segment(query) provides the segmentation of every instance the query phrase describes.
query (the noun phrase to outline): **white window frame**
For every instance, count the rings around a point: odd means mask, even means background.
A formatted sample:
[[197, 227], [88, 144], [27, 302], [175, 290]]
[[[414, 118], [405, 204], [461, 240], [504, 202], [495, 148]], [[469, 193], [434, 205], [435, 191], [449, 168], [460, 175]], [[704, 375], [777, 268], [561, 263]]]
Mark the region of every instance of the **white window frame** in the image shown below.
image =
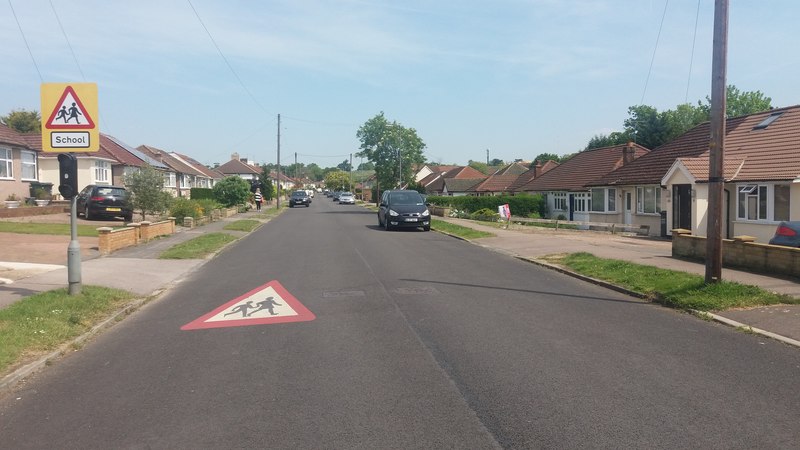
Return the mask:
[[164, 173], [164, 187], [170, 188], [174, 188], [177, 187], [176, 180], [176, 173], [172, 171], [168, 171]]
[[[617, 204], [616, 198], [617, 192], [617, 188], [592, 188], [591, 193], [590, 212], [595, 213], [617, 213], [616, 203]], [[596, 193], [597, 194], [602, 192], [603, 210], [595, 210], [595, 200], [598, 200]]]
[[[38, 176], [37, 153], [33, 151], [25, 150], [21, 150], [20, 154], [21, 172], [21, 180], [26, 181], [38, 181]], [[26, 168], [28, 172], [32, 172], [32, 176], [26, 176]], [[32, 161], [26, 161], [25, 158], [26, 156], [30, 157]]]
[[11, 148], [4, 147], [0, 147], [0, 166], [5, 166], [6, 176], [0, 176], [0, 179], [14, 180], [13, 167], [13, 152]]
[[574, 194], [574, 201], [573, 210], [576, 212], [589, 212], [591, 208], [591, 192], [579, 192]]
[[110, 176], [111, 166], [110, 162], [101, 160], [95, 160], [93, 169], [94, 175], [94, 179], [95, 183], [102, 184], [110, 184]]
[[[662, 212], [661, 205], [661, 192], [662, 190], [660, 186], [638, 186], [636, 189], [636, 208], [637, 214], [648, 215], [658, 215]], [[654, 210], [650, 211], [648, 207], [648, 203], [652, 204], [654, 206]], [[648, 197], [654, 197], [649, 199], [650, 201], [648, 202]]]
[[[782, 219], [775, 219], [775, 189], [776, 185], [786, 186], [788, 183], [744, 183], [736, 185], [736, 213], [737, 221], [752, 223], [776, 223]], [[749, 210], [751, 205], [755, 208], [755, 214], [751, 215]], [[789, 186], [789, 195], [791, 195], [791, 186]], [[791, 204], [791, 196], [787, 201]]]
[[554, 206], [554, 211], [568, 211], [567, 198], [567, 192], [553, 192]]
[[186, 174], [182, 174], [180, 182], [180, 188], [184, 189], [187, 188], [192, 188], [191, 184], [190, 175]]

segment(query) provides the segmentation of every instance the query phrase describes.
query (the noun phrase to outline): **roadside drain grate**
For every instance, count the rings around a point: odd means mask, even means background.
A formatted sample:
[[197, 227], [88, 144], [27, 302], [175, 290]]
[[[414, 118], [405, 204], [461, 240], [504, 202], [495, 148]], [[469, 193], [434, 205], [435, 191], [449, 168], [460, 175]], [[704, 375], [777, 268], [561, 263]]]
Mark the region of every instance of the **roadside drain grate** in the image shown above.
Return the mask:
[[398, 294], [403, 295], [432, 295], [439, 294], [439, 292], [436, 288], [432, 287], [404, 287], [400, 288], [395, 288], [393, 291]]
[[330, 298], [351, 297], [364, 297], [366, 292], [359, 290], [352, 290], [348, 291], [323, 291], [323, 298]]

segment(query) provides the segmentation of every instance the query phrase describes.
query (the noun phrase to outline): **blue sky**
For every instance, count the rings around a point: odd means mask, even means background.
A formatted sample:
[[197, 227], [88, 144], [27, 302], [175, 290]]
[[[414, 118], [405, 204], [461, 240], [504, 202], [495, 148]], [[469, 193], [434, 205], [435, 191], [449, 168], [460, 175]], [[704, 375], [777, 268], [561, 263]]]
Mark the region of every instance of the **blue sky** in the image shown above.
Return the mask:
[[[281, 114], [281, 163], [316, 163], [323, 167], [335, 166], [358, 150], [357, 128], [382, 110], [389, 119], [415, 129], [427, 145], [425, 155], [431, 162], [465, 164], [469, 159], [485, 161], [487, 148], [491, 158], [529, 160], [541, 152], [568, 154], [582, 149], [593, 135], [620, 130], [629, 106], [644, 103], [662, 110], [706, 98], [710, 91], [714, 0], [700, 0], [694, 57], [692, 51], [698, 0], [468, 0], [417, 1], [323, 0], [240, 1], [180, 0], [100, 1], [13, 0], [0, 3], [0, 87], [0, 115], [15, 109], [39, 109], [40, 82], [97, 82], [99, 91], [100, 129], [133, 146], [145, 144], [190, 155], [204, 163], [226, 162], [233, 151], [258, 162], [276, 162], [277, 114]], [[745, 91], [761, 90], [777, 107], [800, 104], [798, 49], [800, 45], [800, 3], [795, 0], [731, 1], [727, 82]], [[39, 71], [35, 67], [10, 7], [14, 9]], [[226, 59], [220, 54], [195, 13], [196, 11]]]

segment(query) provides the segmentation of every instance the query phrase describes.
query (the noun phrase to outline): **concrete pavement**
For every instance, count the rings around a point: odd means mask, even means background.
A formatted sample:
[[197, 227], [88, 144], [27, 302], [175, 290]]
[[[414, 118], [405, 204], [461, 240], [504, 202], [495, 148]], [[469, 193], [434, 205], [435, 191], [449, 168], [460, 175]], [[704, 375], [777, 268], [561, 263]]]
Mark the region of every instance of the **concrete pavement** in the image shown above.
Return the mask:
[[[443, 218], [447, 221], [493, 233], [495, 237], [476, 239], [472, 243], [519, 258], [535, 262], [544, 255], [585, 251], [600, 257], [617, 259], [664, 268], [703, 274], [705, 269], [703, 264], [671, 258], [671, 241], [633, 236], [612, 235], [608, 233], [588, 231], [555, 230], [535, 227], [512, 226], [505, 230], [462, 219]], [[205, 233], [218, 232], [230, 221], [258, 217], [253, 211], [189, 230], [182, 229], [174, 235], [134, 247], [120, 250], [109, 256], [100, 257], [89, 240], [82, 254], [82, 283], [124, 289], [144, 297], [156, 294], [179, 282], [204, 262], [204, 260], [160, 260], [157, 255], [172, 246]], [[35, 247], [27, 242], [23, 245], [4, 244], [1, 259], [11, 262], [0, 262], [0, 277], [12, 282], [5, 285], [0, 279], [0, 308], [33, 294], [67, 286], [67, 267], [61, 264], [25, 264], [26, 255], [36, 254]], [[800, 305], [780, 305], [716, 313], [720, 320], [727, 319], [735, 326], [747, 326], [786, 338], [785, 342], [800, 346]], [[723, 269], [723, 279], [758, 286], [771, 291], [800, 297], [800, 284], [795, 281], [728, 269]], [[61, 251], [65, 260], [67, 240], [61, 238]]]

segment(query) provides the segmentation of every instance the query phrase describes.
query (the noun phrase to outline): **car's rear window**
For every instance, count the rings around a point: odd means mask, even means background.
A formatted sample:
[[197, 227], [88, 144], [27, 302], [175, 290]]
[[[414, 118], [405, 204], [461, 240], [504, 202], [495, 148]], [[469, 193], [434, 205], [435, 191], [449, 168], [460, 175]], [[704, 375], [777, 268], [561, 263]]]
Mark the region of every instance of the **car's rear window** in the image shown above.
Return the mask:
[[95, 195], [104, 196], [109, 196], [122, 197], [126, 196], [127, 192], [125, 189], [113, 188], [109, 188], [104, 187], [100, 188], [96, 188]]
[[292, 193], [293, 196], [298, 197], [304, 197], [308, 195], [305, 192], [297, 191], [296, 191]]
[[423, 200], [420, 194], [416, 192], [404, 192], [400, 193], [394, 193], [390, 194], [390, 203], [398, 205], [420, 205], [424, 204]]

